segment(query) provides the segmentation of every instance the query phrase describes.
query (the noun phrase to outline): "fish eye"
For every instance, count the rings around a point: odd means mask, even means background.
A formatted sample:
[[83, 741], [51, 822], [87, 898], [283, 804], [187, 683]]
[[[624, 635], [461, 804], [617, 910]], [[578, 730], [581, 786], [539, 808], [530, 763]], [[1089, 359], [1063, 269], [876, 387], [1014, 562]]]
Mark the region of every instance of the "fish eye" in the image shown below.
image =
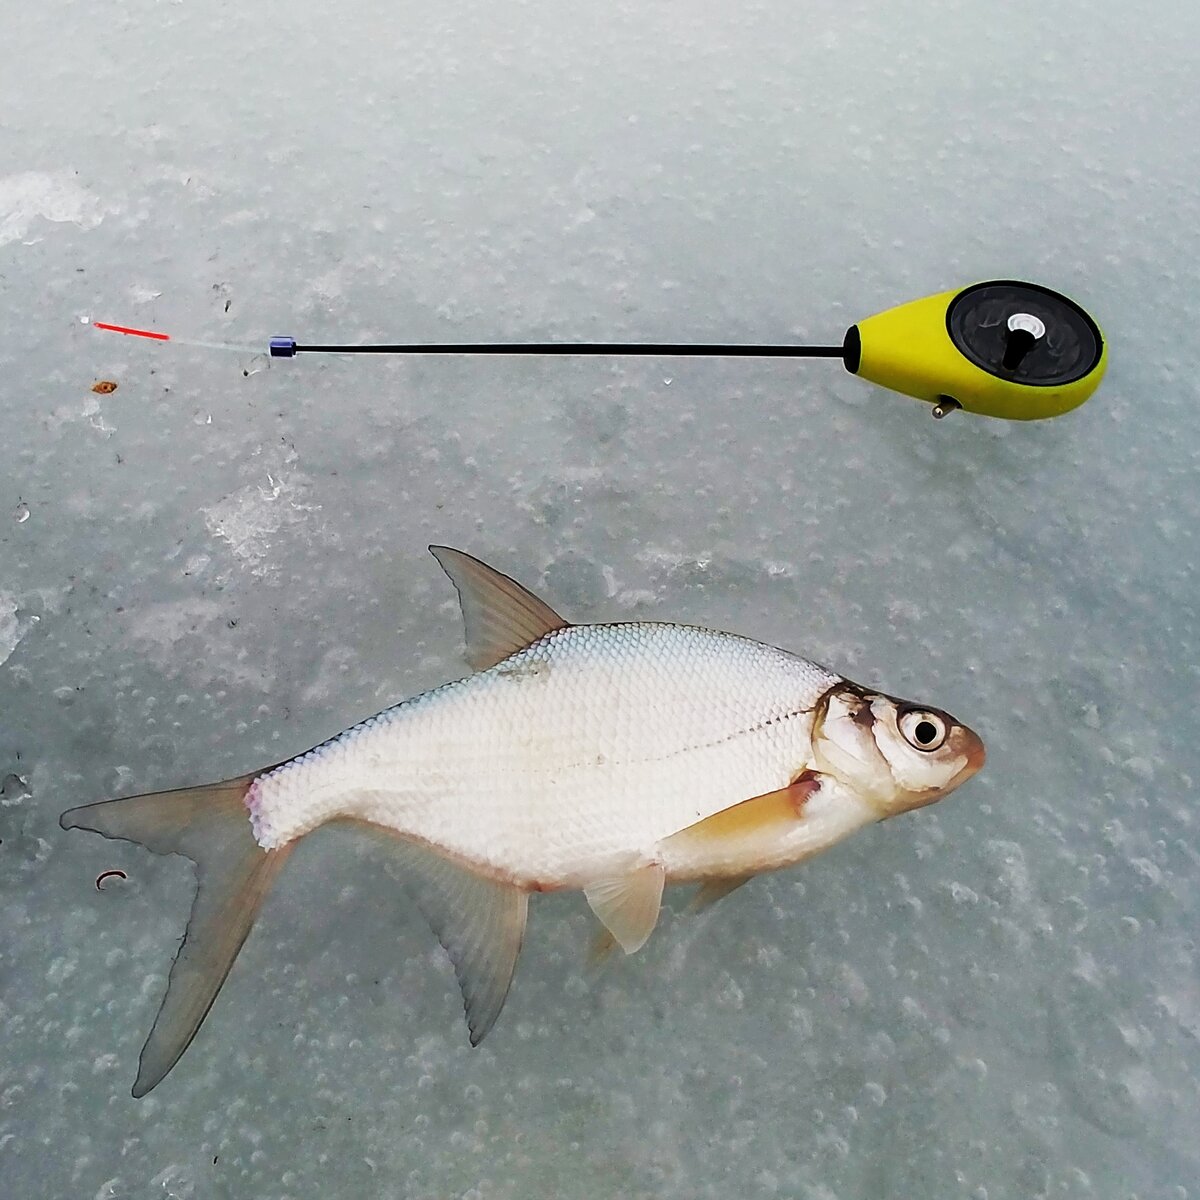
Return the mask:
[[925, 710], [914, 709], [901, 713], [898, 722], [900, 732], [913, 747], [924, 752], [931, 752], [940, 748], [944, 743], [948, 735], [947, 722], [939, 714]]

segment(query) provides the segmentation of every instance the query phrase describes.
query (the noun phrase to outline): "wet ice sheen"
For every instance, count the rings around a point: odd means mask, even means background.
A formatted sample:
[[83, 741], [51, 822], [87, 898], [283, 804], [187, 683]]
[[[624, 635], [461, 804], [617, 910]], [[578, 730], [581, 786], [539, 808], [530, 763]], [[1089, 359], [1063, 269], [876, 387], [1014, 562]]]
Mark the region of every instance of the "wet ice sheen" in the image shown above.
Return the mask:
[[[44, 1196], [766, 1197], [1183, 1198], [1200, 1196], [1196, 826], [1197, 491], [1196, 151], [1198, 11], [1177, 1], [1128, 17], [1117, 3], [972, 7], [871, 2], [776, 5], [492, 5], [289, 7], [286, 38], [271, 7], [136, 3], [117, 22], [104, 6], [14, 6], [0, 76], [0, 397], [5, 455], [0, 535], [0, 1192]], [[573, 619], [671, 618], [725, 627], [800, 651], [862, 681], [938, 702], [981, 730], [990, 750], [986, 771], [943, 805], [884, 824], [800, 870], [751, 884], [697, 919], [677, 899], [639, 956], [596, 978], [582, 968], [591, 919], [571, 898], [538, 897], [510, 1004], [482, 1050], [468, 1049], [450, 969], [374, 849], [333, 831], [299, 850], [189, 1056], [145, 1103], [127, 1095], [194, 886], [188, 863], [57, 829], [59, 811], [108, 795], [229, 775], [280, 759], [462, 668], [454, 601], [425, 543], [459, 544], [518, 574]], [[102, 335], [77, 313], [251, 347], [280, 332], [320, 341], [591, 338], [826, 341], [884, 305], [987, 277], [1033, 278], [1078, 297], [1112, 337], [1112, 368], [1099, 394], [1076, 414], [1028, 428], [948, 415], [870, 389], [831, 362], [301, 359], [246, 376], [242, 356]]]

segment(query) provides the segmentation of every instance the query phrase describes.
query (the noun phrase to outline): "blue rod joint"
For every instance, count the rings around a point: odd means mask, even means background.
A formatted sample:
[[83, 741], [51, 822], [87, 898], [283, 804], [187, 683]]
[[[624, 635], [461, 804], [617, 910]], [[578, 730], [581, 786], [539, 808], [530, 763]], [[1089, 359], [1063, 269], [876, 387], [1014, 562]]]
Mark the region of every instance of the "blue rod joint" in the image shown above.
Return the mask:
[[297, 351], [297, 344], [294, 338], [286, 336], [276, 336], [269, 339], [269, 353], [272, 358], [287, 358], [294, 357]]

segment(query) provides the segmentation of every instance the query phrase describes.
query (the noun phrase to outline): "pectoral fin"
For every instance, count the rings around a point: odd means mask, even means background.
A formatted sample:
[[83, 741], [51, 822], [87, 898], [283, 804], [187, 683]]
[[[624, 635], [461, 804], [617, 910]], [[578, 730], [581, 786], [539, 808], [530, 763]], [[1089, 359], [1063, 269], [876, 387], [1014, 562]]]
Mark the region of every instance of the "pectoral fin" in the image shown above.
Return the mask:
[[430, 550], [451, 580], [459, 594], [464, 619], [467, 661], [474, 670], [485, 670], [536, 641], [549, 632], [566, 627], [568, 623], [536, 596], [507, 576], [462, 551], [435, 545]]
[[671, 835], [662, 845], [671, 856], [684, 855], [709, 863], [713, 879], [707, 887], [714, 887], [711, 903], [734, 888], [737, 883], [719, 892], [714, 891], [717, 884], [735, 879], [743, 881], [759, 869], [770, 869], [772, 853], [795, 828], [806, 802], [820, 787], [820, 776], [806, 769], [787, 787], [737, 803]]
[[651, 863], [634, 868], [627, 872], [595, 881], [584, 889], [587, 900], [594, 913], [626, 954], [632, 954], [645, 943], [657, 923], [665, 880], [665, 873], [662, 865]]

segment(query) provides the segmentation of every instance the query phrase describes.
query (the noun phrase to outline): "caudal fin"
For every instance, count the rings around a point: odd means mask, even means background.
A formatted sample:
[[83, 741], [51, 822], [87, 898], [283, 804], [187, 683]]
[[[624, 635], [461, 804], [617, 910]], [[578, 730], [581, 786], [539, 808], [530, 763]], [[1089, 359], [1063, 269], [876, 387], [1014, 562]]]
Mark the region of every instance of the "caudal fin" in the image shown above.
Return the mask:
[[132, 1096], [141, 1098], [162, 1080], [185, 1051], [206, 1016], [252, 926], [263, 900], [292, 847], [266, 851], [255, 842], [244, 800], [255, 774], [214, 784], [107, 801], [70, 810], [59, 819], [63, 829], [80, 828], [141, 844], [157, 854], [181, 853], [196, 864], [198, 887], [185, 935], [170, 972], [166, 994], [142, 1054]]

